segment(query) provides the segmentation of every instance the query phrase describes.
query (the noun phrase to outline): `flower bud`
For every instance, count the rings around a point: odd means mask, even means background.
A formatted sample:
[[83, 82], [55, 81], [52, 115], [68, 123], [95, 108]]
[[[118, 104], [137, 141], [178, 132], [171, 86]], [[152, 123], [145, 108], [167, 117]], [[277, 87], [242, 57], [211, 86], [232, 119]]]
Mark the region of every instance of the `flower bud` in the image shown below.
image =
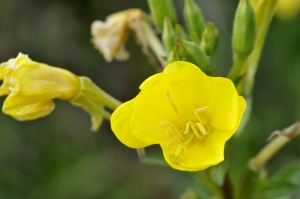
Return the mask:
[[2, 110], [5, 114], [9, 115], [20, 121], [33, 120], [43, 117], [50, 114], [54, 110], [55, 106], [53, 99], [57, 99], [70, 101], [72, 104], [80, 107], [87, 111], [91, 115], [92, 125], [92, 130], [95, 131], [99, 128], [103, 118], [110, 119], [110, 114], [104, 110], [104, 106], [115, 110], [121, 103], [111, 97], [95, 85], [91, 80], [86, 77], [79, 77], [72, 73], [66, 70], [48, 65], [43, 63], [39, 63], [32, 60], [26, 55], [20, 53], [17, 57], [5, 62], [0, 65], [0, 80], [4, 80], [0, 88], [0, 96], [9, 95], [4, 102]]
[[169, 17], [170, 20], [173, 25], [175, 25], [177, 21], [177, 18], [174, 6], [172, 0], [148, 0], [148, 2], [151, 12], [153, 19], [155, 24], [158, 28], [163, 29], [163, 25], [165, 17]]
[[184, 29], [180, 24], [176, 24], [175, 28], [176, 36], [179, 38], [186, 40], [190, 40]]
[[176, 36], [175, 31], [171, 23], [171, 22], [167, 16], [164, 20], [163, 32], [162, 36], [162, 40], [167, 51], [167, 52], [171, 52], [174, 46], [175, 46], [175, 42]]
[[243, 56], [244, 57], [248, 56], [251, 52], [254, 46], [255, 38], [255, 15], [252, 7], [248, 0], [240, 0], [235, 16], [233, 31], [233, 49], [235, 53], [239, 56]]
[[201, 40], [202, 32], [204, 31], [205, 27], [205, 23], [203, 18], [202, 13], [200, 9], [194, 1], [195, 0], [185, 0], [184, 8], [183, 12], [185, 21], [190, 35], [191, 36], [194, 34], [199, 39], [197, 40]]
[[206, 22], [206, 28], [204, 32], [203, 31], [202, 36], [201, 45], [200, 43], [201, 48], [208, 56], [212, 56], [214, 53], [218, 44], [219, 34], [218, 30], [216, 28], [213, 23], [208, 22], [207, 24]]
[[193, 42], [177, 39], [176, 41], [179, 46], [179, 53], [182, 59], [180, 60], [184, 60], [192, 63], [199, 67], [204, 73], [208, 72], [210, 64], [208, 57], [205, 54], [200, 48], [198, 45]]

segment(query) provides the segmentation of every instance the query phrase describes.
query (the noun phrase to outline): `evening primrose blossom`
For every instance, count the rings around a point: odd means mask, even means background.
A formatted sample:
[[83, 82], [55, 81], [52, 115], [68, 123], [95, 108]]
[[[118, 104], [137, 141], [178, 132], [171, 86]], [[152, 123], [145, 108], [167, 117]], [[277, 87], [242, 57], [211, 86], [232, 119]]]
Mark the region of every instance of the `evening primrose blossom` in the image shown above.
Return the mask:
[[21, 53], [16, 57], [0, 65], [0, 80], [4, 80], [0, 88], [0, 96], [9, 95], [4, 102], [2, 110], [5, 114], [9, 115], [20, 121], [30, 120], [34, 120], [38, 118], [43, 117], [49, 114], [54, 110], [55, 106], [53, 99], [57, 98], [63, 100], [67, 100], [74, 105], [82, 108], [91, 114], [92, 126], [92, 130], [96, 131], [99, 127], [103, 119], [103, 117], [109, 119], [110, 115], [104, 110], [104, 105], [114, 109], [117, 107], [105, 102], [102, 98], [107, 98], [102, 90], [92, 83], [92, 81], [86, 77], [79, 77], [66, 70], [33, 61], [26, 55]]
[[240, 123], [243, 114], [246, 108], [246, 103], [243, 97], [239, 96], [233, 84], [229, 79], [218, 77], [211, 77], [207, 76], [196, 66], [190, 63], [182, 61], [178, 61], [167, 65], [163, 72], [152, 76], [145, 80], [140, 87], [141, 91], [135, 98], [125, 103], [115, 110], [111, 117], [112, 130], [121, 142], [131, 148], [142, 148], [154, 144], [159, 144], [163, 151], [164, 157], [171, 167], [180, 170], [195, 171], [202, 170], [219, 163], [224, 160], [224, 147], [225, 143], [236, 131]]

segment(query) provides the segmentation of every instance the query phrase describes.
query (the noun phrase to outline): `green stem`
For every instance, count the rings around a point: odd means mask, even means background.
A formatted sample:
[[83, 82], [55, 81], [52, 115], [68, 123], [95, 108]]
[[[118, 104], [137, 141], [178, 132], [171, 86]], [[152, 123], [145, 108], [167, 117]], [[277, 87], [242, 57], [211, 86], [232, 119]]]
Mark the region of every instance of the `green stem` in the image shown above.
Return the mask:
[[139, 159], [143, 159], [147, 157], [146, 156], [145, 148], [139, 148], [138, 147], [137, 152]]
[[278, 0], [261, 0], [257, 5], [255, 8], [256, 20], [256, 25], [257, 29], [255, 45], [253, 50], [247, 59], [245, 63], [241, 72], [244, 74], [245, 72], [245, 77], [244, 81], [245, 85], [244, 90], [245, 88], [245, 96], [247, 96], [251, 94], [254, 82], [254, 75], [255, 75], [260, 58], [262, 49], [268, 29], [271, 21], [274, 15]]
[[163, 68], [165, 67], [166, 63], [164, 59], [165, 56], [166, 58], [166, 53], [164, 48], [161, 42], [158, 38], [154, 31], [147, 22], [143, 21], [141, 23], [141, 27], [143, 30], [142, 32], [146, 35], [143, 35], [147, 38], [148, 44], [151, 49], [157, 58]]
[[236, 79], [241, 75], [241, 71], [246, 60], [246, 57], [242, 56], [237, 56], [233, 67], [232, 68], [229, 74], [228, 73], [228, 78], [232, 80], [234, 83]]
[[300, 122], [297, 122], [291, 126], [281, 131], [275, 131], [275, 132], [271, 134], [271, 136], [275, 135], [279, 135], [278, 136], [269, 142], [255, 157], [250, 160], [249, 164], [250, 168], [254, 171], [259, 171], [268, 161], [271, 158], [284, 146], [293, 138], [299, 135], [300, 135]]

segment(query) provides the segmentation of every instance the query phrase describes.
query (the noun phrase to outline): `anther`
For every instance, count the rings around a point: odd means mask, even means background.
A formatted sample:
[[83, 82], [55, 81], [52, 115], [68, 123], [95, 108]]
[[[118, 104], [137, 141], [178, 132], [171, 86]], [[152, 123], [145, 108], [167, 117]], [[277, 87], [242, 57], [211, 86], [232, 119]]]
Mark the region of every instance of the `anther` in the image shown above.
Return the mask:
[[157, 129], [159, 129], [167, 126], [173, 123], [169, 120], [163, 120], [161, 123], [157, 124]]
[[167, 94], [167, 96], [170, 103], [173, 108], [177, 114], [179, 114], [178, 110], [175, 104], [172, 100], [170, 95], [168, 91]]
[[187, 134], [189, 132], [190, 126], [192, 122], [190, 121], [186, 123], [186, 128], [184, 132], [184, 134]]
[[196, 114], [200, 112], [202, 112], [209, 108], [209, 106], [205, 106], [205, 107], [195, 109], [194, 112], [194, 114]]
[[197, 122], [198, 123], [196, 123], [199, 129], [203, 136], [205, 136], [207, 133], [203, 125], [202, 124]]
[[200, 118], [202, 117], [200, 117], [196, 114], [193, 115], [196, 117], [197, 121], [201, 123], [202, 124], [206, 124], [207, 123], [207, 119], [204, 117]]
[[193, 132], [198, 139], [202, 139], [202, 138], [201, 134], [200, 136], [196, 129], [194, 125], [195, 124], [191, 124], [191, 129], [192, 127]]

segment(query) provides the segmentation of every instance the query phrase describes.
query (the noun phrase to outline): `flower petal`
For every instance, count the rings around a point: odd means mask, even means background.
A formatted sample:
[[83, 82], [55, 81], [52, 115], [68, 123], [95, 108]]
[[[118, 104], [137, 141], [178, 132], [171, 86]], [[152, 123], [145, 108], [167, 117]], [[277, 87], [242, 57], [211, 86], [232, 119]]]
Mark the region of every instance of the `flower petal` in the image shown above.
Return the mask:
[[207, 98], [208, 88], [208, 82], [203, 82], [201, 87], [196, 85], [196, 83], [191, 81], [187, 81], [186, 79], [180, 78], [174, 75], [161, 73], [150, 77], [144, 81], [140, 88], [142, 90], [141, 95], [142, 96], [157, 107], [160, 107], [160, 109], [165, 109], [172, 110], [173, 114], [178, 114], [174, 110], [174, 105], [178, 111], [180, 115], [192, 114], [195, 109], [203, 107], [208, 105]]
[[163, 128], [158, 128], [158, 124], [162, 123], [163, 121], [172, 120], [177, 116], [172, 112], [167, 112], [158, 108], [153, 104], [147, 104], [142, 102], [142, 103], [137, 104], [134, 113], [133, 113], [130, 121], [131, 131], [134, 136], [138, 139], [144, 142], [146, 142], [150, 144], [154, 144], [165, 143], [169, 138], [170, 140], [170, 135], [167, 135], [167, 127]]
[[221, 131], [232, 131], [236, 125], [236, 122], [238, 118], [239, 110], [239, 106], [238, 95], [233, 83], [229, 79], [225, 78], [217, 77], [211, 77], [210, 80], [211, 84], [209, 94], [207, 101], [209, 102], [209, 109], [205, 112], [206, 116], [209, 120], [210, 124]]
[[17, 106], [17, 104], [15, 104], [12, 106], [10, 105], [9, 107], [7, 104], [8, 100], [4, 101], [3, 110], [4, 113], [13, 117], [18, 120], [22, 121], [29, 120], [33, 120], [38, 118], [43, 117], [49, 114], [54, 110], [55, 106], [54, 102], [52, 100], [40, 102], [35, 103], [22, 106]]
[[127, 102], [123, 104], [114, 111], [111, 117], [111, 127], [116, 136], [122, 143], [131, 148], [141, 148], [151, 145], [146, 142], [143, 142], [136, 138], [132, 133], [131, 127], [129, 122], [131, 117], [134, 112], [134, 105], [135, 101], [134, 99], [132, 100]]
[[175, 61], [177, 62], [173, 62], [167, 65], [164, 70], [163, 73], [170, 75], [176, 76], [177, 78], [194, 83], [201, 88], [208, 86], [208, 76], [207, 76], [195, 65], [188, 62], [182, 61]]
[[[186, 149], [187, 151], [185, 156], [183, 160], [179, 162], [180, 165], [191, 171], [203, 170], [213, 165], [215, 165], [223, 161], [224, 159], [224, 148], [226, 140], [221, 138], [223, 137], [227, 137], [227, 132], [223, 132], [217, 131], [206, 137], [202, 140], [200, 140], [195, 144], [191, 146]], [[215, 137], [216, 134], [219, 134], [218, 137]]]

